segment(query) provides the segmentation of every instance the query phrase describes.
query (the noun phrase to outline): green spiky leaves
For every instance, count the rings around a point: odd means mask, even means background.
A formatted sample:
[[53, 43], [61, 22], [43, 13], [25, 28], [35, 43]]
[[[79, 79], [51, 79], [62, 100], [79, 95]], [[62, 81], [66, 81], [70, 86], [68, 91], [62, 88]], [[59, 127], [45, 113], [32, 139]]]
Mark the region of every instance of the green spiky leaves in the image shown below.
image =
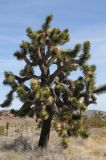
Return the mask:
[[28, 100], [28, 91], [26, 91], [23, 85], [19, 85], [21, 86], [18, 86], [16, 91], [18, 96], [20, 99], [20, 100], [24, 102]]
[[94, 74], [96, 70], [96, 66], [94, 65], [88, 66], [90, 65], [84, 65], [83, 68], [83, 73], [87, 76], [94, 75]]
[[70, 38], [69, 34], [68, 29], [66, 29], [62, 31], [58, 30], [60, 29], [55, 28], [53, 29], [49, 29], [48, 34], [49, 32], [47, 39], [47, 41], [46, 41], [48, 45], [55, 45], [53, 46], [60, 44], [58, 45], [63, 45], [64, 44], [70, 40]]
[[85, 79], [86, 87], [87, 91], [91, 93], [92, 92], [95, 90], [95, 76], [96, 66], [94, 65], [88, 66], [90, 65], [83, 65], [82, 69], [83, 71], [84, 76], [85, 74]]
[[85, 61], [88, 61], [90, 57], [90, 52], [89, 54], [90, 50], [90, 43], [91, 42], [87, 41], [83, 43], [83, 54], [80, 55], [80, 65], [84, 65], [83, 64], [87, 62]]
[[77, 44], [77, 46], [76, 44], [74, 50], [71, 51], [71, 53], [72, 57], [76, 57], [81, 50], [81, 44]]
[[12, 72], [6, 72], [4, 73], [5, 77], [5, 80], [3, 82], [4, 85], [12, 85], [14, 83], [15, 79], [15, 78]]
[[27, 65], [24, 67], [25, 68], [20, 71], [20, 75], [23, 77], [28, 77], [32, 75], [33, 75], [34, 71], [32, 67], [33, 66]]
[[53, 15], [51, 14], [47, 16], [43, 25], [42, 24], [42, 29], [44, 30], [48, 30], [46, 29], [50, 28], [50, 24], [53, 18]]
[[40, 112], [39, 116], [40, 114], [40, 116], [43, 120], [47, 120], [49, 117], [49, 113], [44, 109], [43, 108]]
[[52, 105], [54, 101], [54, 96], [53, 98], [52, 93], [50, 87], [42, 87], [40, 86], [40, 82], [36, 79], [31, 79], [31, 87], [34, 98], [36, 102], [41, 102], [45, 105], [50, 106]]
[[106, 91], [106, 85], [102, 85], [100, 86], [96, 88], [95, 87], [94, 93], [98, 95], [101, 94], [105, 93]]
[[40, 89], [40, 84], [38, 79], [32, 78], [31, 81], [30, 85], [31, 83], [31, 88], [33, 91], [37, 91], [35, 90]]
[[23, 60], [24, 56], [23, 53], [22, 53], [19, 51], [18, 51], [14, 53], [14, 55], [17, 59], [18, 60]]
[[14, 91], [11, 90], [6, 96], [6, 100], [1, 104], [1, 107], [7, 107], [11, 105], [13, 99], [13, 95]]
[[61, 83], [57, 83], [55, 86], [55, 91], [56, 95], [60, 96], [60, 95], [64, 89], [64, 85]]

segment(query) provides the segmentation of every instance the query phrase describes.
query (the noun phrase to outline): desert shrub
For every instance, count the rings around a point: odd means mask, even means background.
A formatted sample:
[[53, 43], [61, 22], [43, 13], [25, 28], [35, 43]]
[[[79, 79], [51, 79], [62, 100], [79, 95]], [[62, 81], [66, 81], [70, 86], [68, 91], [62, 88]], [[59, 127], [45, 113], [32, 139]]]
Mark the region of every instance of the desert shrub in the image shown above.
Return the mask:
[[0, 135], [5, 135], [5, 126], [0, 126]]
[[20, 136], [17, 138], [12, 142], [8, 144], [4, 144], [2, 147], [2, 150], [6, 150], [4, 151], [8, 150], [6, 151], [12, 150], [17, 151], [15, 152], [21, 151], [21, 152], [33, 150], [32, 149], [31, 143], [30, 143], [28, 138], [26, 137]]
[[83, 118], [83, 122], [85, 127], [88, 128], [99, 128], [106, 127], [106, 121], [105, 117], [102, 112], [96, 112], [91, 116], [90, 117], [84, 116]]

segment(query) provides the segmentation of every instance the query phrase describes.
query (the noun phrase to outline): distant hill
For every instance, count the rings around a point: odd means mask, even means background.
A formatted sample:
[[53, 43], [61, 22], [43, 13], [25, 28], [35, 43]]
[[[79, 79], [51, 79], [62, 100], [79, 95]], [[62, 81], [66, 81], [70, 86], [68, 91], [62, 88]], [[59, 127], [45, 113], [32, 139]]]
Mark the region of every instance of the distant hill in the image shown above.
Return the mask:
[[103, 114], [106, 119], [106, 112], [105, 111], [95, 110], [89, 110], [83, 114], [87, 115], [89, 117], [93, 116], [95, 113], [99, 113], [99, 112], [103, 113]]
[[[12, 119], [16, 118], [9, 110], [3, 110], [1, 111], [0, 112], [0, 120], [5, 119]], [[105, 111], [93, 110], [89, 110], [83, 114], [89, 116], [87, 117], [92, 117], [95, 113], [102, 112], [105, 118], [106, 118], [106, 112]], [[16, 117], [18, 118], [20, 117]]]

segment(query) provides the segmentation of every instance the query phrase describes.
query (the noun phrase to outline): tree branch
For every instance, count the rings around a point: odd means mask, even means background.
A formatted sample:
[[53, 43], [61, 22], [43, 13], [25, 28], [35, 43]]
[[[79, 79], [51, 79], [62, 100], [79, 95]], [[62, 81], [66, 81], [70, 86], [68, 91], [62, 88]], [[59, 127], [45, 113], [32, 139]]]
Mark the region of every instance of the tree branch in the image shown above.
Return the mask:
[[46, 75], [47, 73], [47, 68], [44, 64], [44, 61], [40, 50], [40, 46], [38, 49], [38, 53], [37, 51], [39, 60], [39, 66], [41, 70], [42, 74], [42, 76]]
[[[52, 57], [51, 57], [47, 64], [47, 68], [48, 68], [53, 64], [54, 64], [57, 57], [58, 56], [54, 56]], [[56, 64], [57, 64], [57, 63], [56, 62]]]
[[31, 76], [22, 78], [18, 76], [14, 75], [16, 80], [17, 80], [19, 84], [31, 79], [31, 78], [35, 78], [40, 79], [42, 77], [40, 76], [33, 75]]
[[68, 66], [71, 65], [75, 63], [75, 64], [79, 65], [78, 62], [80, 61], [76, 60], [72, 60], [66, 63], [62, 66], [59, 65], [56, 71], [51, 75], [50, 76], [49, 86], [52, 82], [53, 84], [53, 82], [55, 78], [56, 77], [62, 72], [66, 69], [70, 67]]
[[23, 58], [24, 58], [24, 60], [27, 64], [32, 66], [32, 64], [28, 58], [26, 56], [25, 54]]

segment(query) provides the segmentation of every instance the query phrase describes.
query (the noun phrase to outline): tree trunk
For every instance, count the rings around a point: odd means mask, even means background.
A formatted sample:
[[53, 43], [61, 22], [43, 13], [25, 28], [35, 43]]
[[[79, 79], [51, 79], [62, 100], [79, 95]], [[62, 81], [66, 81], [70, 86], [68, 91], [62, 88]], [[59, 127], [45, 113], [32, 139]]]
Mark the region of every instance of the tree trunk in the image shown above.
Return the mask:
[[45, 149], [48, 145], [50, 132], [51, 124], [52, 120], [52, 116], [48, 116], [50, 117], [46, 120], [43, 120], [43, 122], [41, 132], [39, 141], [38, 146], [43, 149], [44, 147]]

